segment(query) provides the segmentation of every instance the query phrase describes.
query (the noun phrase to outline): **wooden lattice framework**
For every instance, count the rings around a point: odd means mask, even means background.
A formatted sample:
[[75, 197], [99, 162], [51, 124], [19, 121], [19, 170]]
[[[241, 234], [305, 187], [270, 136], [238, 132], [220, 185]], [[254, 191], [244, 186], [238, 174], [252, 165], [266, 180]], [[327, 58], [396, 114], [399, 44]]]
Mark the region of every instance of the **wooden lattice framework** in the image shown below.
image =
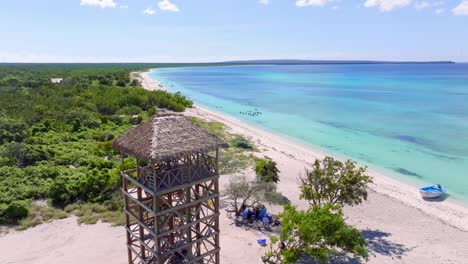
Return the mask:
[[122, 176], [126, 223], [125, 228], [127, 233], [128, 263], [219, 263], [220, 246], [219, 241], [219, 196], [218, 149], [207, 153], [200, 152], [182, 155], [180, 157], [157, 162], [137, 161], [137, 167], [129, 170], [124, 169], [124, 157], [129, 157], [122, 152]]

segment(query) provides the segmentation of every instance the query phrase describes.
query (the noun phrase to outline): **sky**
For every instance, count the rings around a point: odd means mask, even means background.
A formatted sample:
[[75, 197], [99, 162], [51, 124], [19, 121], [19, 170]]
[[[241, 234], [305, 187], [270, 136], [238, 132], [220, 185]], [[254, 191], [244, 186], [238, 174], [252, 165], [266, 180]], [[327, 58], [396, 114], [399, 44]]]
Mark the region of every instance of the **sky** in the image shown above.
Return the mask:
[[253, 59], [300, 59], [417, 61], [448, 60], [468, 63], [468, 0], [235, 0], [13, 0], [1, 0], [0, 5], [0, 62], [204, 62]]

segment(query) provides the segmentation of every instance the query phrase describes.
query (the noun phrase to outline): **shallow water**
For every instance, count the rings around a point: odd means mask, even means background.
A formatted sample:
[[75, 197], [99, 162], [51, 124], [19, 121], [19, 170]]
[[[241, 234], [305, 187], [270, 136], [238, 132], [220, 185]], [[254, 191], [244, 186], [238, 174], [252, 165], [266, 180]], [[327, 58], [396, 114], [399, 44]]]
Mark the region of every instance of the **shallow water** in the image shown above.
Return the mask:
[[380, 64], [376, 65], [297, 65], [171, 68], [157, 69], [149, 75], [160, 81], [171, 91], [179, 91], [193, 99], [196, 103], [211, 109], [222, 112], [274, 132], [320, 148], [328, 153], [349, 157], [392, 174], [400, 180], [418, 183], [442, 184], [454, 196], [467, 200], [468, 196], [468, 64]]

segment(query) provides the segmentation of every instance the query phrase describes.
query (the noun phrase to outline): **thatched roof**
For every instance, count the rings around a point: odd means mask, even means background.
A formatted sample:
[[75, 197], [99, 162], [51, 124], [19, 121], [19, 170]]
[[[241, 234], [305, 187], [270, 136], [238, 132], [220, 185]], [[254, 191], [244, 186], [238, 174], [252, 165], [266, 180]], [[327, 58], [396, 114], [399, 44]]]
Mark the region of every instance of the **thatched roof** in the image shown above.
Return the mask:
[[162, 115], [154, 116], [149, 120], [142, 123], [132, 128], [113, 142], [114, 147], [124, 152], [141, 160], [158, 162], [164, 160], [176, 158], [189, 153], [204, 152], [229, 146], [225, 142], [214, 135], [207, 130], [193, 123], [189, 118], [182, 115], [168, 114], [170, 115]]

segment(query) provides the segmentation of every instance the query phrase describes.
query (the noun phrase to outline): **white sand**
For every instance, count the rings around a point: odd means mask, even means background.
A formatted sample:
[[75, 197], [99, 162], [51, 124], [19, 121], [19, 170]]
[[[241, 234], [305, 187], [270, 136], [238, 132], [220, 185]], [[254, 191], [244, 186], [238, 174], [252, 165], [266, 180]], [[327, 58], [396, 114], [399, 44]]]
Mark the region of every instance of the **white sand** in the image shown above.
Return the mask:
[[108, 224], [98, 223], [94, 225], [78, 225], [75, 217], [55, 221], [50, 223], [44, 224], [19, 232], [12, 232], [0, 238], [0, 263], [5, 264], [11, 264], [15, 263], [22, 264], [77, 263], [126, 263], [127, 259], [126, 255], [125, 236], [124, 229], [112, 227]]
[[149, 90], [165, 90], [162, 84], [156, 80], [153, 79], [149, 77], [149, 75], [152, 71], [151, 69], [150, 71], [142, 72], [133, 72], [132, 75], [134, 75], [141, 83], [141, 85]]
[[[370, 171], [374, 179], [368, 201], [359, 206], [345, 208], [347, 222], [363, 230], [368, 239], [371, 256], [368, 263], [468, 263], [468, 209], [448, 199], [442, 202], [428, 202], [421, 200], [416, 188], [403, 184], [381, 174]], [[0, 263], [126, 263], [125, 232], [122, 227], [111, 227], [107, 224], [86, 225], [78, 226], [74, 217], [38, 226], [22, 232], [13, 232], [0, 238]], [[262, 151], [261, 155], [266, 155], [277, 161], [280, 172], [279, 190], [294, 203], [304, 208], [306, 203], [298, 199], [297, 177], [311, 161], [317, 158], [323, 157], [324, 153], [296, 143], [224, 115], [196, 107], [188, 110], [187, 114], [225, 123], [230, 131], [245, 135], [256, 143]], [[221, 255], [222, 263], [261, 263], [260, 255], [266, 250], [255, 243], [257, 238], [266, 238], [266, 235], [254, 230], [247, 230], [234, 226], [223, 211], [221, 215]], [[142, 83], [148, 90], [162, 89], [159, 83], [152, 80], [144, 72], [141, 76]], [[227, 182], [228, 176], [222, 175], [221, 182]], [[278, 212], [279, 208], [275, 207], [273, 211]], [[246, 172], [252, 176], [252, 171]]]

